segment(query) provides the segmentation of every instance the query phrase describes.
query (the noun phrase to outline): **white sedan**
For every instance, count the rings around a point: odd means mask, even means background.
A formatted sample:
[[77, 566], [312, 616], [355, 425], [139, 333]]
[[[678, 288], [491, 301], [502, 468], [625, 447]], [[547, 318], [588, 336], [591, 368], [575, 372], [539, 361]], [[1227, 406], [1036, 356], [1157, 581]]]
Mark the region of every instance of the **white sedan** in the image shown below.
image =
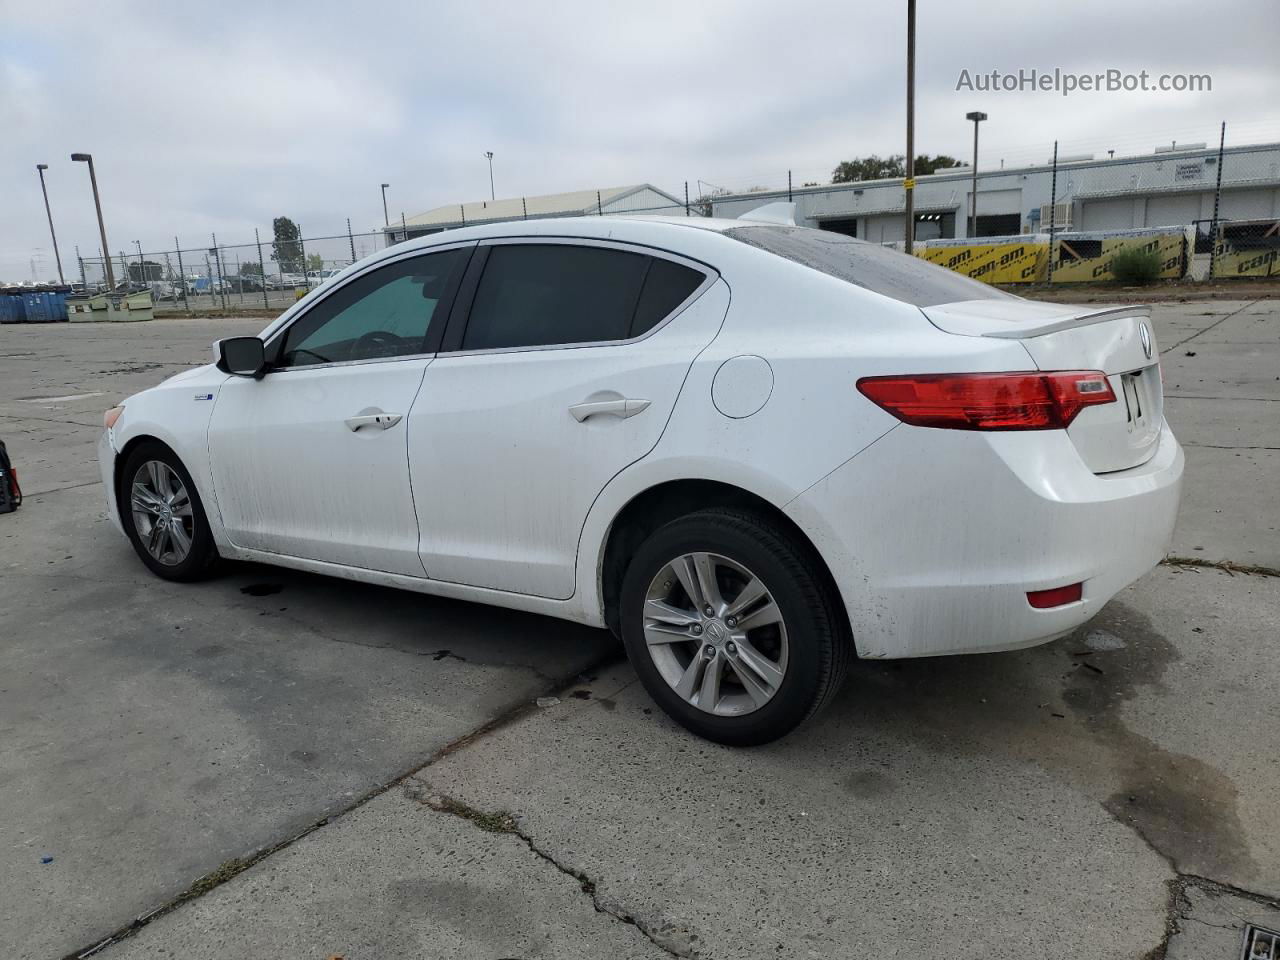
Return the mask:
[[182, 373], [108, 411], [100, 455], [110, 514], [152, 572], [175, 581], [201, 577], [219, 557], [254, 561], [546, 614], [614, 630], [653, 699], [677, 721], [704, 737], [731, 744], [763, 743], [791, 731], [834, 695], [850, 657], [893, 658], [1015, 649], [1058, 638], [1092, 617], [1116, 593], [1161, 560], [1174, 529], [1184, 456], [1163, 418], [1159, 361], [1145, 307], [1107, 309], [1028, 302], [914, 258], [837, 234], [775, 223], [684, 218], [594, 218], [499, 223], [437, 234], [380, 251], [313, 291], [261, 333], [215, 343], [216, 363]]

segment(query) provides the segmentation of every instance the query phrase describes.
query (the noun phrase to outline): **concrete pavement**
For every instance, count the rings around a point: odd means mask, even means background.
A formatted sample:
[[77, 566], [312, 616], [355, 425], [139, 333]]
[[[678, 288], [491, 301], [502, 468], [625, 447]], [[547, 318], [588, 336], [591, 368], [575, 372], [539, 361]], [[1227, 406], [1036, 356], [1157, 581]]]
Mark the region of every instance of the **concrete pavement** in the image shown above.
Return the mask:
[[[815, 724], [771, 747], [737, 752], [696, 740], [662, 718], [621, 663], [561, 691], [560, 701], [474, 739], [466, 733], [609, 651], [602, 636], [570, 625], [252, 567], [193, 589], [151, 580], [104, 520], [85, 450], [113, 390], [80, 401], [55, 398], [158, 377], [186, 351], [197, 363], [215, 325], [150, 325], [147, 345], [96, 330], [87, 357], [63, 328], [36, 328], [21, 345], [0, 334], [0, 375], [22, 360], [42, 382], [0, 387], [0, 431], [17, 451], [46, 446], [18, 465], [37, 494], [17, 517], [1, 518], [0, 766], [19, 774], [0, 781], [0, 902], [18, 904], [12, 920], [0, 916], [0, 941], [18, 956], [50, 956], [86, 945], [173, 899], [202, 873], [211, 888], [106, 949], [102, 956], [534, 957], [538, 956], [1233, 957], [1245, 922], [1264, 922], [1280, 889], [1280, 709], [1276, 701], [1280, 579], [1166, 565], [1132, 587], [1069, 640], [1016, 654], [859, 664], [838, 703]], [[1188, 451], [1186, 494], [1174, 554], [1278, 567], [1274, 402], [1280, 398], [1276, 301], [1157, 306], [1169, 419]], [[220, 863], [276, 844], [284, 845], [246, 870]], [[56, 338], [59, 367], [7, 354], [43, 354], [43, 338]], [[291, 837], [330, 812], [337, 818], [294, 843]], [[130, 350], [162, 367], [131, 373]], [[282, 584], [280, 593], [242, 594], [252, 584]]]

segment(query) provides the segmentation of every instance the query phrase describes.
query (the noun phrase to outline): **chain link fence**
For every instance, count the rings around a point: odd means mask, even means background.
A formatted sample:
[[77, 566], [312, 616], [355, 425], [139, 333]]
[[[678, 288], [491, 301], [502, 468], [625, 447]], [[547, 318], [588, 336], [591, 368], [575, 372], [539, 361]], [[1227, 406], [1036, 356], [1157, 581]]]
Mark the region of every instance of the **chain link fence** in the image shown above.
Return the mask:
[[[1060, 146], [1000, 158], [996, 169], [934, 163], [915, 179], [913, 253], [991, 283], [1063, 283], [1113, 280], [1117, 254], [1133, 251], [1153, 262], [1160, 279], [1280, 276], [1280, 131], [1255, 129], [1247, 134], [1252, 143], [1228, 144], [1225, 123], [1203, 142], [1176, 141], [1148, 152], [1118, 157], [1116, 148], [1091, 153]], [[318, 236], [254, 234], [253, 241], [223, 242], [211, 234], [207, 243], [178, 235], [169, 249], [120, 251], [107, 260], [77, 256], [80, 281], [89, 294], [107, 289], [149, 290], [158, 307], [198, 312], [282, 309], [344, 268], [386, 246], [443, 229], [508, 220], [611, 213], [736, 217], [768, 202], [794, 201], [797, 222], [905, 248], [905, 184], [892, 168], [895, 158], [886, 158], [878, 176], [833, 183], [834, 171], [788, 171], [718, 182], [690, 180], [659, 205], [615, 207], [605, 198], [581, 211], [534, 212], [541, 197], [459, 206], [456, 220], [426, 224], [401, 217], [399, 228], [357, 233], [350, 230]]]

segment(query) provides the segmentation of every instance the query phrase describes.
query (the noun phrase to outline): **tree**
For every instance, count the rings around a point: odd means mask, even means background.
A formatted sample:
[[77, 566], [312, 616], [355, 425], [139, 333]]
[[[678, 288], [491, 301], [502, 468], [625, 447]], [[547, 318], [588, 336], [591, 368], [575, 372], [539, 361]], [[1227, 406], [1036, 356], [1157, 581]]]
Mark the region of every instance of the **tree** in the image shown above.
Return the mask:
[[927, 155], [919, 155], [915, 162], [914, 175], [926, 175], [934, 173], [940, 170], [956, 167], [960, 164], [955, 158], [947, 155], [938, 155], [931, 157]]
[[885, 158], [873, 154], [869, 157], [843, 161], [839, 163], [832, 173], [832, 183], [843, 183], [868, 180], [902, 177], [904, 172], [903, 155], [895, 155]]
[[[867, 180], [900, 178], [905, 176], [904, 155], [897, 154], [882, 158], [874, 154], [869, 157], [843, 161], [833, 170], [832, 183], [843, 183]], [[917, 155], [913, 173], [918, 176], [929, 175], [939, 170], [956, 166], [957, 162], [954, 158], [946, 155]]]
[[163, 268], [158, 262], [151, 260], [145, 260], [140, 263], [135, 261], [128, 262], [127, 267], [130, 282], [147, 282], [158, 281], [163, 278]]
[[273, 219], [273, 229], [274, 239], [272, 245], [273, 258], [278, 264], [282, 272], [298, 273], [302, 271], [303, 259], [303, 249], [300, 239], [299, 229], [289, 217], [282, 216]]
[[256, 276], [260, 277], [264, 274], [260, 263], [251, 261], [240, 264], [239, 273], [242, 276]]
[[321, 254], [315, 253], [311, 253], [306, 256], [306, 265], [308, 273], [313, 273], [318, 272], [324, 269], [324, 260]]

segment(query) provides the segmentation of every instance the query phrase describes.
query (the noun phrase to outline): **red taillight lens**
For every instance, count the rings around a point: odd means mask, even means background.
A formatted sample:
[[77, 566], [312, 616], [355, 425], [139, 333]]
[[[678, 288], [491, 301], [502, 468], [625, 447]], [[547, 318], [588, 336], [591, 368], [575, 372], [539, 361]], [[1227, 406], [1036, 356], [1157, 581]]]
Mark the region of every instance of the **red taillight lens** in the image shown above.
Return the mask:
[[933, 374], [909, 376], [864, 377], [856, 383], [859, 391], [888, 412], [909, 425], [974, 430], [1014, 430], [1065, 429], [1086, 406], [1115, 402], [1116, 398], [1105, 374], [1099, 371], [1062, 371], [1052, 372]]

